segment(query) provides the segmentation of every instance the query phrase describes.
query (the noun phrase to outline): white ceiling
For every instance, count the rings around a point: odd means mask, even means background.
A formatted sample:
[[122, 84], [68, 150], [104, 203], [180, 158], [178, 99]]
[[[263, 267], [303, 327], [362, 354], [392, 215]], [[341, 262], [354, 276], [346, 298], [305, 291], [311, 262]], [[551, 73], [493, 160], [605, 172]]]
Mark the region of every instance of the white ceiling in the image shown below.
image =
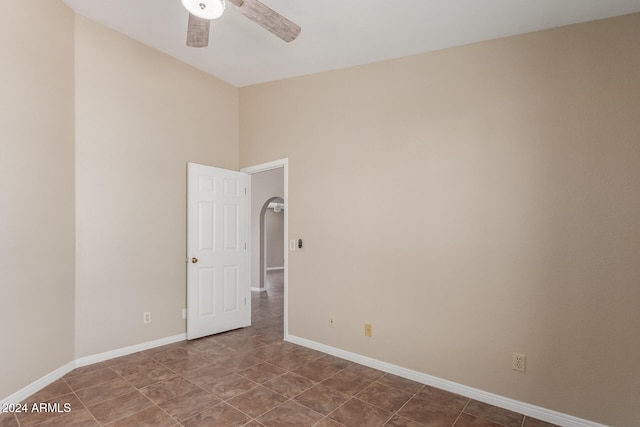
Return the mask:
[[626, 14], [640, 12], [640, 0], [260, 0], [265, 4], [301, 26], [303, 30], [296, 41], [285, 43], [240, 14], [229, 4], [223, 16], [211, 23], [209, 47], [199, 49], [189, 48], [185, 45], [188, 14], [179, 0], [62, 0], [78, 13], [215, 76], [237, 87], [357, 65], [475, 42]]

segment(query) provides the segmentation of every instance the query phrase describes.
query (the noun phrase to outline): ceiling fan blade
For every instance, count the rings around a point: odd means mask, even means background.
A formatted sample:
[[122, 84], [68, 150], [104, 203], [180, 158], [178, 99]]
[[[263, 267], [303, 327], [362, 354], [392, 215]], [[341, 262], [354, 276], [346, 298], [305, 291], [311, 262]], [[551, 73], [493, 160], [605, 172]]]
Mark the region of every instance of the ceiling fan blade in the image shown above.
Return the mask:
[[301, 27], [294, 23], [257, 0], [227, 0], [238, 8], [239, 12], [269, 31], [286, 42], [291, 42], [297, 38], [301, 31]]
[[190, 14], [189, 15], [187, 34], [187, 39], [186, 44], [190, 47], [204, 47], [208, 46], [210, 24], [210, 20], [200, 18]]

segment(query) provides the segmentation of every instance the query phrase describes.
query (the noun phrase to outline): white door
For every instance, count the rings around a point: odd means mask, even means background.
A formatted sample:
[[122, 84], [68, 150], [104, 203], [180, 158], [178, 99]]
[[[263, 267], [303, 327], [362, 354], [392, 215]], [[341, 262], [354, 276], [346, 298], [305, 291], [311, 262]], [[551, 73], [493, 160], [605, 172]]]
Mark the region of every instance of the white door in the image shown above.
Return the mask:
[[251, 309], [248, 234], [250, 218], [250, 176], [244, 173], [192, 163], [188, 163], [187, 218], [187, 338], [192, 339], [251, 325]]

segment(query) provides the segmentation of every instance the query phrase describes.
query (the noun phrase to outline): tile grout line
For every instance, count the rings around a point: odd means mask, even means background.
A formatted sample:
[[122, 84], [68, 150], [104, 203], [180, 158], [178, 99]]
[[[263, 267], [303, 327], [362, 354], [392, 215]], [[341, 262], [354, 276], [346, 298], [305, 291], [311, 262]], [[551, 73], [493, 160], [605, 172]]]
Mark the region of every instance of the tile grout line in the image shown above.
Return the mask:
[[471, 401], [469, 398], [463, 407], [460, 411], [453, 423], [451, 427], [454, 427], [463, 414], [465, 410]]
[[[257, 418], [266, 414], [277, 408], [287, 402], [292, 401], [300, 404], [306, 408], [325, 417], [324, 415], [310, 408], [303, 404], [294, 401], [295, 398], [314, 387], [319, 383], [314, 384], [310, 387], [293, 396], [290, 398], [282, 394], [277, 391], [270, 388], [263, 383], [257, 383], [258, 385], [263, 387], [270, 391], [275, 393], [287, 399], [282, 403], [272, 408], [261, 414], [256, 417], [249, 417], [257, 421], [258, 423]], [[282, 377], [288, 373], [306, 378], [306, 377], [296, 374], [289, 370], [288, 370], [283, 373], [272, 378], [266, 381], [267, 382], [277, 379]], [[252, 388], [252, 389], [233, 397], [234, 398], [243, 395], [256, 388], [256, 387]], [[250, 381], [254, 381], [239, 373], [237, 374]], [[240, 409], [235, 407], [229, 403], [229, 405], [242, 412]], [[272, 365], [283, 369], [285, 369], [276, 365]], [[270, 363], [266, 361], [262, 363]], [[312, 379], [311, 381], [315, 383]]]
[[[107, 368], [114, 372], [117, 377], [124, 381], [134, 389], [138, 393], [148, 400], [153, 406], [157, 404], [140, 392], [140, 389], [134, 385], [128, 380], [121, 375], [114, 369], [112, 365], [105, 364], [105, 368]], [[105, 426], [116, 422], [128, 417], [128, 416], [132, 416], [147, 409], [148, 407], [129, 415], [104, 423], [99, 422], [93, 413], [84, 403], [80, 398], [76, 395], [81, 403], [87, 410], [91, 414], [92, 418], [96, 421], [99, 426]], [[92, 405], [94, 407], [101, 404], [114, 400], [120, 397], [129, 393], [134, 393], [131, 391], [99, 402]], [[102, 386], [110, 381], [106, 381], [102, 383], [95, 386]], [[70, 386], [75, 395], [76, 392], [77, 391]], [[126, 361], [123, 365], [127, 365]], [[90, 386], [85, 389], [91, 388]], [[145, 356], [149, 357], [148, 355]]]
[[[77, 399], [94, 421], [95, 421], [99, 426], [100, 424], [93, 414], [85, 404], [80, 398], [77, 394], [75, 390], [69, 386], [72, 391], [72, 392]], [[66, 379], [65, 382], [66, 384]]]

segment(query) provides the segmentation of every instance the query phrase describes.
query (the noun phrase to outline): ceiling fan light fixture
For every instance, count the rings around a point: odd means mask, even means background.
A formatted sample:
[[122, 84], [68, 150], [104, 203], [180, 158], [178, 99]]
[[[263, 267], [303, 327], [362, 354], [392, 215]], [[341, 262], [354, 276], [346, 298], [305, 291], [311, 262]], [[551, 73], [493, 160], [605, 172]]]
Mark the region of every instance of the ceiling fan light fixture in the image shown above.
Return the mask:
[[211, 20], [219, 18], [223, 13], [225, 9], [225, 0], [181, 0], [182, 4], [187, 11], [193, 15], [203, 19]]

